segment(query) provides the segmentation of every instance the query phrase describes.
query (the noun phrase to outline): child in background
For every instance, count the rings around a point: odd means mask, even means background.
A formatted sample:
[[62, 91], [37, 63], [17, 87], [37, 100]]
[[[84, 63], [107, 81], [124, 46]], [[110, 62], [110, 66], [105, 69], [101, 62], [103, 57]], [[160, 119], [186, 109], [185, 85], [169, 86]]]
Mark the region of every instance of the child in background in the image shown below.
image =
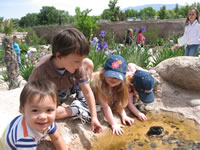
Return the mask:
[[132, 63], [129, 63], [128, 66], [128, 70], [127, 75], [130, 82], [129, 91], [128, 103], [128, 107], [131, 112], [138, 117], [138, 119], [142, 121], [146, 121], [147, 119], [147, 118], [144, 113], [140, 112], [136, 107], [134, 104], [134, 97], [135, 97], [139, 96], [140, 100], [145, 104], [148, 104], [153, 103], [154, 99], [154, 95], [153, 91], [154, 87], [154, 79], [148, 71]]
[[0, 149], [3, 150], [11, 149], [14, 150], [20, 150], [24, 149], [29, 150], [36, 150], [37, 146], [44, 137], [48, 134], [50, 137], [52, 142], [57, 150], [65, 150], [66, 148], [64, 140], [61, 135], [58, 131], [55, 121], [56, 113], [56, 109], [58, 105], [57, 91], [54, 83], [46, 80], [36, 81], [28, 82], [23, 89], [20, 96], [20, 105], [19, 109], [22, 114], [13, 119], [4, 131], [0, 138]]
[[133, 44], [133, 36], [132, 38], [133, 34], [133, 30], [132, 29], [128, 29], [127, 32], [126, 41], [125, 39], [125, 44], [127, 48]]
[[14, 50], [17, 55], [17, 60], [19, 68], [20, 70], [22, 66], [21, 62], [20, 53], [20, 51], [21, 51], [18, 43], [17, 42], [17, 36], [13, 36], [13, 46]]
[[91, 82], [91, 86], [95, 95], [97, 101], [101, 106], [103, 110], [105, 117], [110, 125], [112, 129], [114, 134], [120, 135], [124, 133], [123, 127], [125, 127], [122, 125], [117, 123], [114, 119], [112, 111], [120, 114], [122, 121], [122, 123], [126, 125], [127, 124], [132, 125], [134, 122], [134, 120], [126, 115], [126, 113], [124, 109], [127, 105], [128, 103], [128, 81], [125, 75], [126, 75], [127, 66], [126, 61], [124, 58], [118, 55], [111, 55], [106, 61], [104, 65], [104, 68], [100, 68], [98, 72], [93, 73], [93, 77]]
[[184, 37], [186, 43], [185, 44], [187, 45], [185, 51], [185, 56], [196, 56], [200, 45], [200, 29], [199, 14], [198, 9], [194, 8], [190, 8], [192, 9], [189, 9], [187, 18], [185, 24], [185, 29], [183, 37]]
[[143, 32], [145, 32], [145, 27], [141, 27], [139, 31], [138, 30], [137, 39], [137, 44], [140, 44], [143, 48], [145, 45], [145, 41], [146, 39], [144, 35], [143, 36]]
[[[29, 78], [29, 81], [34, 80], [42, 80], [47, 79], [55, 83], [58, 89], [59, 101], [61, 103], [65, 101], [68, 97], [76, 92], [77, 96], [76, 98], [69, 107], [63, 106], [58, 106], [56, 114], [56, 119], [60, 119], [68, 117], [79, 118], [83, 122], [91, 122], [91, 126], [93, 131], [101, 132], [102, 130], [101, 124], [99, 122], [97, 117], [95, 101], [94, 96], [89, 83], [93, 70], [93, 63], [90, 59], [86, 58], [89, 52], [89, 45], [87, 40], [83, 34], [78, 30], [74, 28], [68, 28], [56, 34], [53, 39], [52, 46], [52, 54], [42, 57], [40, 61], [37, 63], [35, 68]], [[85, 104], [85, 99], [86, 101], [88, 105]]]

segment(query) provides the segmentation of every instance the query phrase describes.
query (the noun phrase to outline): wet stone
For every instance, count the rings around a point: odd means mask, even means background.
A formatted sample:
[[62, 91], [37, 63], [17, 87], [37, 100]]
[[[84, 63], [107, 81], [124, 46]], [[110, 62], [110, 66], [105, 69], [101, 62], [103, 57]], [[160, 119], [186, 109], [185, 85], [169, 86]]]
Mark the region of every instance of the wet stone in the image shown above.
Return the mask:
[[148, 136], [157, 135], [158, 135], [162, 134], [163, 130], [164, 130], [162, 126], [153, 126], [151, 127], [150, 127], [149, 131], [147, 133]]
[[144, 144], [142, 143], [138, 143], [138, 146], [143, 147]]
[[154, 143], [151, 143], [151, 148], [156, 148], [157, 147], [156, 143], [152, 142]]
[[165, 131], [164, 134], [167, 135], [169, 134], [169, 131]]

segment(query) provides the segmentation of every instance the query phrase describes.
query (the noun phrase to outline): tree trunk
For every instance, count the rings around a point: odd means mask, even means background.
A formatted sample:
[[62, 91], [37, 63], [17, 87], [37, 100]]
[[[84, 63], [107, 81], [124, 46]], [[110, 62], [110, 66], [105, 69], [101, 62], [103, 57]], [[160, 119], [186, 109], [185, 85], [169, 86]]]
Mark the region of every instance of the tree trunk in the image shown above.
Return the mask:
[[13, 48], [12, 42], [13, 42], [11, 37], [9, 36], [5, 36], [2, 41], [5, 52], [5, 56], [4, 57], [5, 63], [7, 70], [8, 74], [9, 90], [12, 89], [17, 88], [18, 86], [18, 81], [19, 69], [17, 61], [17, 56]]

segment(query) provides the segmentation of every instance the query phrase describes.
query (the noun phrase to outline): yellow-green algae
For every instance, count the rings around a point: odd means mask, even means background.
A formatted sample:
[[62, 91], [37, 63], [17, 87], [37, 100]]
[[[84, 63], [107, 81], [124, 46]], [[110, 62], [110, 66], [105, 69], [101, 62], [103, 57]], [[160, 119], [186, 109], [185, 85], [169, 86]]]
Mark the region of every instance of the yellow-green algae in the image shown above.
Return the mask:
[[[197, 149], [200, 148], [200, 127], [195, 121], [188, 119], [181, 115], [176, 113], [166, 112], [156, 112], [152, 113], [147, 113], [148, 121], [142, 122], [134, 118], [135, 122], [133, 126], [126, 126], [124, 129], [125, 133], [121, 136], [113, 135], [111, 129], [105, 134], [99, 137], [92, 140], [92, 150], [149, 150], [153, 149], [160, 150], [172, 150], [182, 146], [184, 149], [184, 144], [182, 143], [187, 143], [191, 145], [191, 143], [197, 143], [198, 147], [196, 146]], [[165, 129], [162, 134], [149, 137], [146, 134], [151, 126], [161, 126]]]

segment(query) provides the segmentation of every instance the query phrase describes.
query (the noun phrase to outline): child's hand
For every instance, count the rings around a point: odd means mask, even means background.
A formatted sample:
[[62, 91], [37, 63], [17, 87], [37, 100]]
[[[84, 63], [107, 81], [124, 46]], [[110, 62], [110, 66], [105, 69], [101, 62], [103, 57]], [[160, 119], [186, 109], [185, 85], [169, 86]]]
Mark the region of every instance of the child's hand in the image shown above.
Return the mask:
[[126, 115], [126, 117], [125, 115], [122, 119], [122, 123], [125, 125], [129, 124], [127, 125], [133, 125], [134, 123], [134, 119]]
[[95, 118], [93, 117], [91, 122], [92, 130], [93, 132], [98, 133], [102, 132], [102, 130], [103, 130], [101, 125], [96, 116]]
[[120, 124], [115, 124], [111, 126], [113, 131], [113, 134], [117, 133], [115, 134], [119, 135], [122, 135], [124, 133], [124, 129], [123, 131], [124, 126]]
[[147, 119], [147, 117], [145, 116], [146, 115], [140, 112], [137, 116], [139, 120], [144, 121], [148, 120]]

